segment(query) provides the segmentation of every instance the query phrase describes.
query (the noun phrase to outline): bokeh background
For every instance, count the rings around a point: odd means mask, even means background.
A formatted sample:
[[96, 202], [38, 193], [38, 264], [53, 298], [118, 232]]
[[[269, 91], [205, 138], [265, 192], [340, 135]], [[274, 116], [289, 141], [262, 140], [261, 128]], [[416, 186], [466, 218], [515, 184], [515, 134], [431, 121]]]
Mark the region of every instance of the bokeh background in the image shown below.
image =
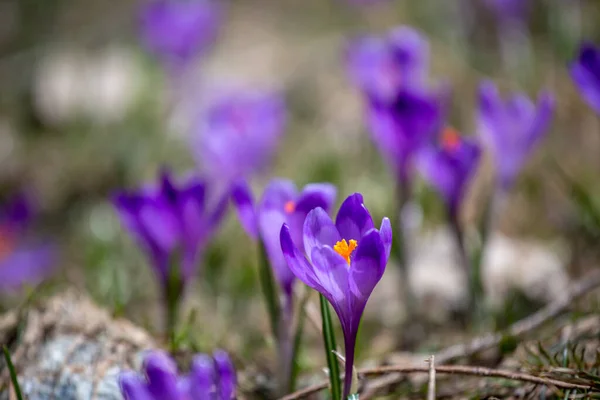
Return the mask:
[[[492, 78], [503, 91], [522, 91], [535, 98], [542, 88], [554, 93], [558, 104], [550, 131], [527, 164], [499, 220], [496, 245], [486, 270], [488, 293], [512, 303], [504, 324], [552, 299], [572, 279], [595, 265], [598, 255], [594, 249], [600, 228], [589, 220], [578, 191], [582, 187], [593, 200], [600, 191], [600, 119], [581, 98], [566, 69], [583, 38], [600, 43], [600, 3], [596, 0], [521, 0], [530, 7], [521, 24], [505, 31], [500, 17], [481, 0], [410, 0], [358, 2], [339, 0], [227, 0], [218, 36], [211, 50], [177, 81], [170, 80], [156, 59], [139, 46], [139, 3], [134, 1], [52, 0], [5, 0], [0, 3], [0, 195], [3, 200], [24, 192], [35, 202], [37, 234], [54, 242], [60, 250], [56, 273], [34, 294], [59, 292], [70, 285], [82, 289], [117, 316], [125, 316], [160, 336], [162, 323], [156, 284], [142, 253], [120, 225], [109, 197], [122, 188], [135, 188], [152, 181], [164, 164], [183, 174], [195, 169], [190, 120], [211, 94], [223, 87], [248, 86], [282, 91], [287, 104], [288, 126], [270, 170], [253, 182], [258, 194], [272, 176], [291, 178], [300, 186], [313, 181], [330, 181], [338, 186], [338, 203], [350, 193], [361, 192], [376, 220], [393, 212], [394, 181], [371, 142], [363, 122], [362, 98], [348, 78], [345, 56], [349, 40], [362, 34], [382, 33], [399, 24], [420, 29], [430, 39], [433, 80], [451, 84], [453, 93], [449, 123], [465, 134], [475, 133], [476, 88], [483, 78]], [[274, 365], [265, 333], [269, 329], [256, 274], [257, 249], [241, 228], [232, 209], [206, 252], [201, 274], [187, 295], [185, 317], [191, 325], [183, 345], [198, 351], [217, 346], [230, 349], [241, 369], [271, 370]], [[419, 297], [421, 310], [436, 328], [427, 333], [431, 344], [451, 339], [450, 305], [462, 302], [465, 290], [445, 227], [443, 209], [434, 191], [419, 181], [412, 219], [416, 233], [411, 242], [416, 254], [410, 280]], [[368, 308], [359, 351], [359, 360], [366, 361], [394, 348], [403, 313], [394, 265], [390, 265]], [[490, 162], [485, 158], [469, 193], [462, 215], [467, 224], [477, 221], [491, 181]], [[323, 364], [318, 329], [318, 304], [314, 297], [309, 304], [308, 350], [302, 353], [304, 369], [317, 371]], [[0, 306], [6, 309], [25, 301], [32, 291], [3, 294]], [[524, 309], [517, 307], [513, 288], [523, 292]]]

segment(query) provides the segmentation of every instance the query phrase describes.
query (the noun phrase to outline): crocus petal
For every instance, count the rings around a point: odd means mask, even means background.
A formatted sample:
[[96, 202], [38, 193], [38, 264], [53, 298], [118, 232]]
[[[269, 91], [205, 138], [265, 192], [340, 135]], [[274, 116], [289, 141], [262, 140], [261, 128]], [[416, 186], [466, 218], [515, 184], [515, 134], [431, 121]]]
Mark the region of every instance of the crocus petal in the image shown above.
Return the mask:
[[[356, 305], [361, 313], [368, 298], [384, 273], [387, 261], [386, 249], [379, 232], [375, 229], [372, 229], [361, 239], [351, 261], [350, 274], [350, 288], [355, 296]], [[360, 320], [360, 314], [356, 316]]]
[[156, 351], [148, 354], [144, 360], [144, 368], [148, 381], [148, 388], [154, 397], [167, 400], [179, 400], [179, 395], [177, 377], [177, 368], [175, 362], [163, 352]]
[[555, 101], [554, 96], [547, 92], [542, 92], [539, 97], [538, 103], [535, 116], [533, 120], [528, 142], [528, 148], [531, 149], [541, 136], [545, 134], [552, 119], [555, 107]]
[[313, 209], [318, 207], [323, 208], [326, 212], [330, 212], [336, 197], [337, 191], [336, 187], [334, 185], [327, 183], [313, 183], [305, 186], [300, 194], [296, 203], [295, 210], [306, 214]]
[[192, 400], [204, 400], [214, 398], [211, 394], [212, 392], [216, 376], [215, 376], [213, 360], [207, 355], [203, 354], [199, 354], [193, 358], [190, 374], [190, 391], [189, 395]]
[[258, 233], [257, 218], [255, 210], [255, 206], [251, 190], [247, 183], [244, 181], [240, 181], [233, 186], [232, 193], [232, 199], [242, 226], [248, 235], [254, 239], [258, 239]]
[[420, 33], [414, 29], [406, 26], [402, 26], [392, 29], [389, 35], [389, 39], [395, 60], [402, 73], [401, 77], [402, 83], [407, 87], [422, 88], [428, 71], [429, 59], [429, 45], [427, 39]]
[[392, 235], [392, 229], [390, 220], [386, 216], [382, 220], [381, 226], [379, 230], [380, 235], [382, 242], [384, 246], [386, 257], [386, 261], [388, 260], [391, 252], [393, 236]]
[[34, 286], [41, 282], [55, 271], [57, 257], [56, 250], [53, 246], [46, 244], [21, 244], [18, 248], [13, 250], [0, 261], [0, 290], [16, 290], [26, 285]]
[[281, 229], [280, 236], [280, 243], [283, 254], [289, 268], [297, 278], [305, 284], [321, 293], [325, 291], [318, 280], [313, 268], [313, 267], [302, 253], [298, 249], [294, 244], [287, 224], [284, 224]]
[[127, 371], [120, 374], [119, 379], [119, 384], [121, 392], [126, 400], [154, 400], [154, 398], [146, 387], [146, 383], [133, 371]]
[[502, 100], [496, 87], [491, 81], [484, 81], [479, 87], [479, 131], [482, 137], [487, 144], [493, 147], [496, 147], [498, 142], [497, 131], [494, 127], [502, 122]]
[[277, 179], [273, 179], [267, 187], [264, 192], [261, 204], [261, 208], [283, 210], [289, 201], [294, 201], [297, 196], [297, 192], [295, 184], [291, 180]]
[[230, 400], [234, 395], [236, 383], [236, 376], [232, 361], [227, 353], [222, 350], [216, 350], [213, 354], [213, 356], [215, 363], [217, 374], [219, 378], [218, 391], [220, 394], [220, 400]]
[[591, 107], [598, 113], [600, 113], [600, 50], [592, 44], [588, 42], [584, 42], [581, 46], [576, 60], [571, 64], [570, 69], [571, 76], [574, 82], [577, 86], [581, 94]]
[[[363, 198], [361, 194], [355, 193], [347, 198], [342, 204], [336, 218], [335, 226], [336, 226], [342, 238], [348, 240], [359, 240], [364, 234], [366, 232], [374, 228], [372, 217], [366, 208], [363, 203]], [[333, 244], [326, 243], [330, 246], [333, 247]]]
[[280, 234], [282, 226], [286, 222], [286, 218], [283, 212], [276, 210], [266, 210], [261, 212], [259, 217], [260, 231], [260, 235], [265, 246], [270, 263], [274, 271], [275, 276], [287, 295], [291, 295], [292, 289], [292, 285], [294, 281], [294, 275], [287, 264], [281, 249]]
[[320, 292], [328, 299], [338, 314], [342, 313], [344, 315], [339, 315], [341, 320], [348, 317], [346, 309], [349, 294], [348, 289], [348, 272], [349, 266], [345, 259], [328, 246], [313, 248], [310, 258], [314, 267], [314, 271], [317, 279], [322, 289]]
[[314, 247], [320, 247], [326, 245], [332, 247], [341, 239], [340, 233], [327, 213], [321, 208], [315, 208], [309, 212], [305, 220], [303, 230], [305, 252], [310, 255]]

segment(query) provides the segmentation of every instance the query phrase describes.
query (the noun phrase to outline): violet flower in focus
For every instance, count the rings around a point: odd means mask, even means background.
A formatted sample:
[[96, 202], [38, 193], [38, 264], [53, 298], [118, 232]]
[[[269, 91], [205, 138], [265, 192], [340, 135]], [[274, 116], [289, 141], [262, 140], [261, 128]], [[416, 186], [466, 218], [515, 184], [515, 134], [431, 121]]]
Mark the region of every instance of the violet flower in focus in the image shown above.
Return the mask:
[[280, 234], [281, 248], [290, 269], [305, 284], [322, 294], [331, 304], [339, 318], [343, 330], [345, 346], [345, 370], [344, 399], [348, 397], [351, 386], [356, 338], [360, 320], [367, 302], [374, 288], [383, 275], [391, 251], [392, 237], [391, 223], [387, 217], [383, 219], [380, 230], [375, 229], [371, 215], [363, 203], [362, 195], [357, 193], [348, 197], [341, 206], [334, 223], [325, 210], [321, 208], [316, 208], [309, 212], [304, 224], [303, 232], [304, 250], [308, 256], [308, 260], [302, 251], [294, 242], [289, 225], [284, 224]]
[[446, 128], [442, 134], [441, 141], [441, 146], [437, 147], [432, 146], [424, 149], [419, 155], [418, 162], [419, 169], [426, 179], [441, 195], [447, 207], [451, 219], [456, 219], [469, 182], [477, 168], [481, 153], [479, 145], [473, 141], [460, 137], [457, 132], [450, 128]]
[[417, 31], [409, 27], [401, 26], [391, 30], [385, 37], [369, 36], [360, 38], [350, 43], [347, 50], [347, 61], [349, 74], [354, 84], [368, 96], [383, 99], [391, 99], [402, 88], [408, 88], [419, 90], [424, 89], [429, 71], [429, 45], [425, 37]]
[[31, 236], [31, 226], [33, 222], [33, 213], [31, 205], [25, 197], [18, 195], [0, 208], [0, 291], [14, 291], [26, 286], [34, 286], [40, 283], [52, 273], [56, 264], [57, 255], [55, 247], [47, 242], [41, 242]]
[[584, 42], [580, 48], [576, 59], [570, 64], [570, 73], [573, 80], [577, 86], [581, 94], [591, 107], [600, 115], [600, 49], [589, 42]]
[[150, 0], [140, 9], [141, 38], [146, 48], [157, 56], [170, 67], [185, 65], [206, 51], [215, 39], [220, 20], [220, 6], [216, 0]]
[[304, 253], [303, 234], [303, 227], [307, 214], [313, 209], [319, 207], [329, 213], [335, 201], [337, 191], [334, 185], [326, 183], [318, 183], [308, 184], [299, 193], [293, 181], [281, 179], [273, 179], [264, 192], [259, 204], [255, 205], [249, 188], [245, 182], [239, 184], [234, 187], [232, 195], [242, 225], [248, 234], [253, 238], [262, 240], [275, 275], [288, 300], [288, 306], [291, 305], [292, 288], [295, 276], [289, 268], [282, 253], [279, 236], [283, 223], [289, 226], [292, 239], [295, 245]]
[[268, 165], [276, 148], [285, 128], [286, 116], [283, 99], [277, 94], [272, 92], [244, 91], [238, 91], [220, 97], [210, 105], [207, 111], [200, 116], [195, 127], [194, 138], [194, 148], [197, 161], [201, 169], [209, 176], [220, 182], [230, 183], [239, 178], [247, 178], [259, 172]]
[[160, 351], [152, 351], [145, 357], [143, 367], [143, 377], [131, 371], [122, 373], [119, 377], [119, 384], [125, 400], [229, 400], [234, 397], [236, 384], [236, 376], [234, 367], [227, 353], [221, 350], [216, 350], [211, 357], [204, 354], [199, 354], [194, 357], [189, 374], [185, 376], [179, 376], [176, 364], [168, 355]]
[[496, 167], [496, 184], [503, 190], [508, 190], [513, 184], [524, 163], [539, 141], [547, 133], [554, 109], [554, 98], [548, 93], [544, 92], [539, 95], [537, 104], [532, 103], [524, 94], [515, 94], [506, 100], [502, 99], [496, 87], [492, 82], [486, 81], [479, 86], [478, 132], [493, 154]]

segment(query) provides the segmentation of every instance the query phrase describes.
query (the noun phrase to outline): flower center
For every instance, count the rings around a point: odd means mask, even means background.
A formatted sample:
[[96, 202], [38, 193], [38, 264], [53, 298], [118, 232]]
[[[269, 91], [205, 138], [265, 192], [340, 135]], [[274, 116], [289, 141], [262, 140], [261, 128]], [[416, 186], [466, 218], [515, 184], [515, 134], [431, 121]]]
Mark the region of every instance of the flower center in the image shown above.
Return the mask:
[[443, 132], [441, 138], [441, 142], [443, 149], [450, 151], [456, 150], [460, 144], [460, 136], [455, 129], [450, 127], [446, 127]]
[[350, 256], [357, 246], [357, 241], [352, 239], [349, 240], [349, 244], [345, 239], [343, 239], [335, 244], [333, 248], [335, 252], [336, 252], [344, 258], [349, 265], [350, 263]]
[[295, 210], [296, 205], [294, 201], [287, 201], [284, 206], [284, 211], [289, 214], [294, 212]]

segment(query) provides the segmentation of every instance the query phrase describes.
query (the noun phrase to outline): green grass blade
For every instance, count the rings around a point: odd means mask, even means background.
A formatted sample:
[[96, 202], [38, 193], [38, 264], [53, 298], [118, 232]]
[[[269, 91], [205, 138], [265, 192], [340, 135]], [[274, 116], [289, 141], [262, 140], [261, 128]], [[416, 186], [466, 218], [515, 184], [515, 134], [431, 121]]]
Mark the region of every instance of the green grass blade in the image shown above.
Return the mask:
[[16, 372], [13, 364], [11, 358], [10, 354], [6, 346], [3, 346], [4, 357], [8, 367], [11, 379], [16, 396], [18, 400], [23, 400], [22, 394], [20, 388], [18, 381]]
[[279, 334], [280, 304], [278, 295], [274, 280], [272, 268], [269, 262], [262, 239], [259, 243], [259, 276], [261, 287], [268, 313], [272, 332], [275, 342], [278, 341]]
[[341, 400], [341, 386], [339, 365], [334, 351], [337, 351], [335, 336], [329, 305], [324, 296], [320, 294], [320, 304], [322, 319], [323, 337], [325, 346], [326, 356], [329, 372], [331, 395], [331, 400]]
[[304, 326], [306, 318], [306, 304], [308, 300], [310, 291], [307, 291], [301, 302], [299, 309], [298, 322], [294, 338], [291, 362], [290, 383], [290, 392], [294, 392], [297, 378], [299, 371], [299, 364], [298, 360], [299, 352], [302, 342], [302, 338], [304, 330]]

